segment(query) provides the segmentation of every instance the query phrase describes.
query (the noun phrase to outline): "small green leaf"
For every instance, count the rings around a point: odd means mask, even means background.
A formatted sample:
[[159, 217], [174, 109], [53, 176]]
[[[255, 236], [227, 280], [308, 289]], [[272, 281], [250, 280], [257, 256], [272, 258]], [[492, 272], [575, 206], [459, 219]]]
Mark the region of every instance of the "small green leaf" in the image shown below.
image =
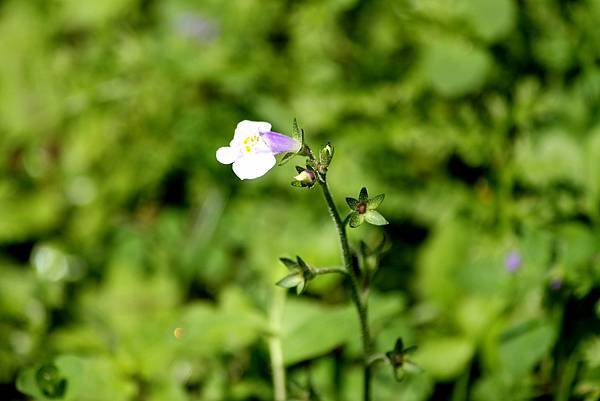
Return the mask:
[[377, 225], [379, 226], [389, 224], [389, 222], [378, 212], [374, 210], [370, 210], [365, 213], [364, 217], [367, 222], [373, 225]]
[[346, 202], [351, 210], [356, 210], [357, 206], [358, 206], [359, 202], [357, 199], [349, 197], [346, 197]]
[[368, 193], [366, 187], [362, 187], [364, 188], [361, 188], [359, 196], [359, 201], [363, 203], [366, 203], [368, 200]]
[[367, 202], [367, 209], [370, 210], [374, 210], [378, 208], [384, 199], [385, 198], [385, 194], [381, 194], [369, 199]]
[[302, 283], [304, 283], [304, 279], [300, 273], [294, 273], [285, 277], [276, 283], [276, 285], [285, 288], [292, 288], [297, 286]]
[[295, 269], [298, 265], [296, 262], [288, 258], [280, 258], [279, 260], [289, 269]]
[[355, 228], [361, 225], [364, 221], [365, 216], [358, 213], [358, 212], [354, 212], [350, 214], [349, 223], [350, 227]]

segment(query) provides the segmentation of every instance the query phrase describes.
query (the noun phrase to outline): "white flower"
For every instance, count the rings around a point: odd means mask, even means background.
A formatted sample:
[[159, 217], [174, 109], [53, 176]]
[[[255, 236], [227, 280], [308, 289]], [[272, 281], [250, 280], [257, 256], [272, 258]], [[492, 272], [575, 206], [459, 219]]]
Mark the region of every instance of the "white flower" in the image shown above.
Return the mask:
[[302, 145], [294, 139], [279, 133], [271, 131], [271, 124], [266, 122], [258, 122], [245, 120], [237, 124], [233, 139], [228, 147], [222, 147], [217, 150], [216, 157], [219, 162], [225, 164], [233, 164], [232, 168], [235, 174], [241, 179], [253, 179], [265, 175], [276, 163], [275, 155], [280, 153], [289, 152], [297, 152]]

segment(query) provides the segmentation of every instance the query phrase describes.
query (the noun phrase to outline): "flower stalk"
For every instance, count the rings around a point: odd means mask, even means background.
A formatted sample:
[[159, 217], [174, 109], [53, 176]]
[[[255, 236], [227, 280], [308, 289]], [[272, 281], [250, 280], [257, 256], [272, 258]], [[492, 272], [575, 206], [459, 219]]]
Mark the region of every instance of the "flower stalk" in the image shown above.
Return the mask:
[[371, 366], [369, 359], [372, 352], [373, 345], [368, 322], [368, 311], [366, 294], [361, 293], [360, 279], [355, 272], [353, 265], [352, 256], [348, 242], [346, 230], [346, 220], [342, 221], [329, 189], [325, 174], [319, 174], [318, 182], [321, 188], [331, 216], [335, 224], [339, 240], [345, 272], [349, 277], [351, 298], [356, 308], [359, 319], [363, 349], [363, 401], [371, 401]]

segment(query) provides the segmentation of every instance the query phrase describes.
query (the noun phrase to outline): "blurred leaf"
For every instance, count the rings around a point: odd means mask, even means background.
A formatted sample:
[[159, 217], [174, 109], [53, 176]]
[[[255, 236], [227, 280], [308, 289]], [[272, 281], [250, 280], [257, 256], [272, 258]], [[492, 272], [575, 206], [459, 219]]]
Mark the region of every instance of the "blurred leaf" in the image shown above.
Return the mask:
[[474, 353], [475, 348], [472, 342], [467, 339], [458, 337], [444, 337], [440, 336], [419, 342], [419, 348], [414, 356], [414, 360], [429, 374], [437, 379], [446, 381], [455, 378], [463, 372], [467, 367]]
[[560, 132], [551, 132], [540, 137], [537, 144], [530, 140], [524, 140], [517, 143], [517, 165], [519, 169], [520, 176], [533, 185], [543, 187], [556, 182], [567, 182], [577, 185], [581, 184], [584, 177], [581, 174], [584, 168], [580, 146], [575, 140], [564, 133]]
[[133, 395], [134, 387], [117, 373], [117, 366], [107, 359], [101, 358], [85, 358], [69, 355], [62, 355], [56, 358], [54, 365], [45, 365], [37, 369], [26, 369], [19, 376], [17, 386], [19, 390], [38, 399], [47, 400], [57, 399], [91, 401], [97, 401], [109, 399], [116, 400], [127, 400]]
[[283, 342], [284, 360], [287, 365], [293, 364], [301, 361], [317, 357], [326, 353], [354, 338], [358, 329], [354, 310], [351, 306], [339, 307], [327, 307], [315, 302], [302, 300], [287, 300], [284, 315], [282, 344]]
[[424, 48], [423, 63], [425, 78], [433, 88], [442, 95], [449, 96], [458, 96], [473, 92], [481, 87], [484, 83], [491, 65], [491, 61], [486, 51], [460, 39], [440, 38], [426, 44]]
[[77, 26], [88, 26], [95, 27], [115, 17], [120, 13], [125, 11], [134, 2], [131, 0], [105, 0], [98, 2], [91, 2], [85, 5], [77, 0], [62, 0], [60, 1], [67, 24]]
[[497, 40], [508, 34], [513, 27], [515, 22], [515, 6], [512, 0], [497, 0], [491, 1], [463, 0], [462, 3], [463, 12], [468, 22], [479, 36], [489, 42]]
[[[549, 351], [555, 339], [556, 334], [556, 330], [553, 325], [547, 322], [539, 321], [526, 326], [518, 326], [513, 327], [514, 335], [510, 332], [505, 333], [499, 345], [500, 360], [504, 369], [515, 378], [522, 376], [536, 364], [540, 361], [543, 356]], [[523, 331], [518, 328], [523, 327]]]

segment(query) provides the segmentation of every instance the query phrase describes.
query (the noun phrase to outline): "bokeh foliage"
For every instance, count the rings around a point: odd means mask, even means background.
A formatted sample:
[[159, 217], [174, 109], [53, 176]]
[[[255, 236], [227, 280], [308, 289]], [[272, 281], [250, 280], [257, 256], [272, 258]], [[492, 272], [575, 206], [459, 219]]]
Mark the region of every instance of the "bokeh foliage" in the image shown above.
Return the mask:
[[[269, 120], [279, 132], [290, 132], [292, 118], [297, 116], [314, 146], [331, 141], [337, 149], [329, 177], [339, 204], [363, 185], [387, 198], [380, 210], [391, 223], [384, 229], [391, 245], [375, 281], [369, 302], [378, 351], [390, 350], [398, 336], [420, 347], [414, 358], [425, 371], [396, 384], [387, 366], [378, 370], [375, 386], [376, 400], [598, 400], [600, 396], [600, 74], [600, 0], [370, 0], [287, 1], [267, 0], [4, 0], [0, 2], [0, 393], [8, 399], [129, 400], [267, 400], [272, 398], [266, 337], [270, 335], [269, 310], [283, 270], [276, 258], [299, 255], [319, 267], [340, 264], [335, 235], [319, 192], [287, 187], [294, 170], [290, 163], [258, 180], [239, 182], [228, 167], [216, 163], [214, 150], [229, 141], [236, 123], [242, 119]], [[311, 282], [305, 297], [287, 296], [281, 337], [293, 395], [301, 399], [311, 385], [325, 399], [358, 399], [360, 391], [358, 328], [339, 279], [326, 277]], [[380, 241], [382, 230], [360, 226], [350, 240]], [[507, 271], [504, 258], [513, 251], [522, 259], [516, 271]], [[179, 340], [172, 335], [176, 327], [183, 328]]]

